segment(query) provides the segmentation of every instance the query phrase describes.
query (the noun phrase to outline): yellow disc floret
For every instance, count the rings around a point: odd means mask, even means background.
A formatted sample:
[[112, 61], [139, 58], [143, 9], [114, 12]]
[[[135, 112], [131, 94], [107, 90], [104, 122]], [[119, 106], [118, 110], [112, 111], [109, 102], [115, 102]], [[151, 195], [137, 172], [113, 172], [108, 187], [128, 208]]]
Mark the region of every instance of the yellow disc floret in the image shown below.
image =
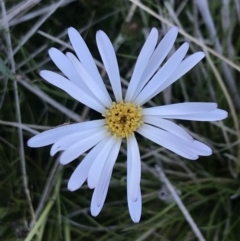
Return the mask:
[[114, 101], [110, 108], [107, 109], [105, 114], [106, 126], [110, 133], [115, 136], [121, 138], [128, 138], [136, 130], [141, 126], [142, 122], [142, 108], [132, 103], [126, 102], [127, 103], [123, 102], [116, 103]]

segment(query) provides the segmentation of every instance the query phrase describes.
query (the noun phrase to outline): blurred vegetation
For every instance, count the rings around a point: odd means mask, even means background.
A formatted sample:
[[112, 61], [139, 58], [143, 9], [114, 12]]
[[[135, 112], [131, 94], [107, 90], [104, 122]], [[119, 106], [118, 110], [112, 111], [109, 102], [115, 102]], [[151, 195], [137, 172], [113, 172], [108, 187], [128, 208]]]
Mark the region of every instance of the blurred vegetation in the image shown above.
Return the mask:
[[[141, 1], [143, 7], [134, 5], [130, 0], [64, 0], [60, 1], [42, 0], [1, 0], [0, 29], [0, 196], [0, 240], [6, 241], [17, 240], [72, 241], [89, 240], [139, 240], [187, 241], [198, 240], [179, 208], [165, 188], [165, 184], [160, 181], [155, 167], [156, 163], [160, 163], [166, 175], [178, 192], [183, 203], [207, 241], [239, 241], [240, 231], [240, 190], [239, 181], [240, 161], [239, 122], [240, 98], [239, 94], [240, 14], [240, 5], [238, 1], [174, 0], [167, 1], [155, 0]], [[195, 161], [188, 161], [137, 135], [143, 164], [141, 184], [143, 199], [143, 210], [140, 224], [133, 224], [129, 215], [126, 200], [126, 146], [123, 145], [114, 170], [105, 205], [98, 217], [92, 217], [89, 211], [92, 192], [85, 184], [80, 190], [73, 192], [67, 191], [67, 181], [82, 157], [64, 167], [58, 165], [58, 155], [52, 158], [49, 154], [50, 147], [31, 149], [25, 144], [31, 136], [46, 129], [67, 123], [100, 118], [99, 114], [78, 103], [62, 91], [46, 83], [39, 77], [38, 72], [43, 69], [59, 71], [48, 57], [48, 48], [55, 46], [64, 52], [71, 51], [66, 29], [71, 25], [80, 31], [95, 59], [101, 62], [95, 40], [95, 34], [98, 29], [104, 30], [112, 41], [116, 50], [124, 89], [129, 80], [138, 54], [152, 26], [157, 27], [161, 38], [170, 29], [168, 25], [151, 14], [150, 10], [168, 22], [178, 26], [197, 41], [193, 42], [186, 34], [179, 34], [175, 45], [175, 49], [184, 41], [190, 41], [190, 52], [203, 51], [207, 54], [206, 58], [182, 78], [162, 93], [155, 97], [149, 105], [157, 105], [188, 101], [210, 101], [217, 102], [220, 108], [229, 111], [229, 119], [215, 123], [179, 121], [194, 137], [213, 147], [214, 154], [209, 157], [202, 157]], [[31, 201], [30, 206], [23, 183], [23, 162], [26, 166], [27, 178]], [[17, 110], [16, 92], [18, 96], [22, 125], [17, 117]], [[31, 205], [37, 219], [35, 225], [31, 211]], [[107, 77], [104, 69], [99, 65], [102, 76]], [[210, 49], [203, 48], [203, 44]]]

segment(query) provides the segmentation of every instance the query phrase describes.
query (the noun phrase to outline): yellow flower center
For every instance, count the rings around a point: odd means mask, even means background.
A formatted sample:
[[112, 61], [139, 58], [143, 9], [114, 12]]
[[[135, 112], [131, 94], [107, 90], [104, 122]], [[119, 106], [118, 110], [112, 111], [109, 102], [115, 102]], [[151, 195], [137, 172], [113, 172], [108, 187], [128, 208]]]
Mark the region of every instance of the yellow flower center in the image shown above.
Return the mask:
[[106, 126], [110, 133], [115, 136], [121, 138], [128, 138], [131, 134], [132, 136], [133, 132], [139, 128], [143, 122], [142, 121], [142, 109], [140, 106], [134, 105], [136, 104], [125, 102], [127, 103], [121, 102], [117, 103], [113, 102], [112, 106], [108, 109], [106, 111], [105, 118], [106, 122]]

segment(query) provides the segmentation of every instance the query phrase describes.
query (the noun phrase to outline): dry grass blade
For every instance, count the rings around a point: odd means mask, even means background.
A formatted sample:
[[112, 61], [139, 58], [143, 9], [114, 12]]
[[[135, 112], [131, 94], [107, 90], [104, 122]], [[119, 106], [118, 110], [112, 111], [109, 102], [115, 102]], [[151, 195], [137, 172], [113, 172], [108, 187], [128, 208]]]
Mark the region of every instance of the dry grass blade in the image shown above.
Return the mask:
[[[202, 18], [204, 22], [207, 27], [210, 37], [210, 38], [214, 45], [215, 50], [220, 54], [222, 54], [223, 50], [222, 46], [217, 36], [217, 31], [214, 24], [209, 8], [208, 2], [205, 0], [195, 0], [196, 5], [197, 5], [202, 16]], [[226, 83], [227, 83], [232, 96], [236, 107], [240, 110], [240, 97], [238, 93], [236, 84], [232, 73], [229, 67], [225, 62], [222, 62], [221, 64], [223, 75], [224, 73]], [[228, 29], [228, 33], [226, 33], [227, 38], [227, 42], [231, 42], [231, 35], [229, 27]], [[228, 17], [227, 19], [224, 15], [224, 22], [229, 26], [227, 23]], [[230, 44], [226, 45], [229, 46], [229, 45]]]
[[51, 10], [46, 13], [43, 17], [39, 19], [35, 25], [25, 34], [23, 38], [18, 45], [13, 51], [14, 56], [19, 50], [29, 39], [39, 28], [54, 12], [58, 9], [65, 0], [61, 0], [59, 1], [51, 7]]
[[[20, 151], [19, 152], [20, 156], [21, 170], [23, 185], [28, 205], [32, 220], [33, 223], [35, 223], [35, 215], [31, 199], [30, 192], [28, 186], [27, 175], [26, 168], [25, 155], [23, 139], [23, 134], [21, 126], [22, 122], [21, 119], [21, 113], [19, 99], [18, 90], [18, 86], [16, 81], [14, 81], [13, 80], [15, 105], [17, 122], [19, 123], [18, 129], [19, 147]], [[8, 54], [10, 58], [11, 67], [12, 73], [15, 73], [15, 65], [12, 48], [11, 40], [8, 23], [7, 16], [4, 3], [3, 0], [1, 0], [1, 5], [3, 18], [5, 19], [5, 23], [4, 27], [6, 28], [6, 35], [8, 50]]]
[[40, 2], [42, 0], [26, 0], [28, 1], [23, 1], [14, 6], [12, 9], [8, 10], [6, 18], [5, 19], [2, 15], [2, 18], [0, 22], [3, 25], [7, 24], [13, 19], [19, 15], [20, 15], [24, 12], [31, 8]]
[[13, 127], [22, 128], [20, 129], [25, 130], [29, 132], [30, 133], [35, 135], [39, 133], [38, 131], [34, 130], [28, 126], [24, 124], [16, 122], [15, 123], [13, 122], [9, 122], [0, 120], [0, 125], [13, 126]]
[[70, 118], [75, 121], [80, 122], [83, 120], [82, 117], [78, 115], [64, 106], [59, 103], [46, 94], [46, 93], [41, 90], [36, 86], [32, 85], [25, 81], [18, 78], [18, 82], [32, 92], [45, 101], [61, 112], [63, 113]]
[[[76, 240], [100, 241], [111, 240], [127, 241], [160, 240], [188, 241], [193, 240], [238, 240], [240, 220], [239, 215], [239, 180], [236, 166], [239, 164], [239, 138], [238, 113], [233, 103], [233, 96], [227, 88], [226, 78], [223, 72], [222, 62], [232, 73], [237, 86], [239, 72], [228, 66], [227, 62], [240, 69], [237, 63], [240, 47], [237, 35], [240, 24], [237, 0], [208, 1], [208, 17], [204, 19], [195, 1], [190, 4], [188, 0], [154, 1], [127, 0], [123, 1], [71, 0], [57, 1], [18, 0], [20, 1], [5, 1], [7, 10], [0, 15], [0, 21], [6, 23], [0, 36], [0, 86], [1, 92], [0, 135], [0, 216], [2, 221], [0, 227], [0, 240], [50, 241], [55, 240], [71, 241]], [[46, 51], [52, 47], [57, 48], [65, 54], [68, 50], [76, 55], [67, 35], [67, 29], [70, 25], [78, 30], [88, 47], [111, 97], [113, 92], [96, 44], [96, 33], [100, 28], [107, 34], [115, 49], [124, 95], [131, 79], [141, 49], [152, 27], [157, 27], [158, 37], [153, 31], [156, 40], [160, 41], [173, 24], [180, 28], [180, 32], [168, 56], [163, 61], [162, 66], [183, 42], [190, 40], [190, 46], [186, 57], [200, 50], [206, 51], [206, 57], [185, 75], [165, 91], [156, 96], [143, 107], [147, 107], [184, 102], [216, 102], [220, 108], [229, 111], [229, 119], [217, 122], [201, 122], [178, 120], [173, 121], [194, 139], [207, 145], [212, 149], [214, 154], [191, 161], [136, 134], [141, 158], [141, 180], [142, 208], [141, 219], [138, 224], [133, 223], [129, 214], [126, 192], [127, 186], [127, 141], [123, 140], [111, 179], [106, 199], [101, 213], [96, 217], [91, 216], [91, 197], [94, 190], [89, 190], [87, 183], [83, 183], [81, 188], [73, 192], [68, 190], [68, 181], [87, 153], [84, 154], [64, 167], [58, 163], [61, 152], [53, 156], [49, 155], [52, 140], [47, 134], [59, 132], [54, 129], [33, 139], [40, 141], [43, 136], [50, 145], [39, 148], [27, 147], [29, 137], [59, 126], [81, 121], [102, 119], [101, 115], [70, 97], [63, 91], [50, 85], [38, 76], [39, 70], [48, 70], [63, 74], [68, 69], [67, 65], [60, 67], [61, 60], [52, 61]], [[26, 191], [27, 187], [30, 191], [35, 218], [32, 218], [31, 210]], [[158, 173], [155, 167], [157, 160], [161, 160], [161, 169]], [[219, 41], [221, 51], [214, 46], [215, 38]], [[14, 59], [11, 52], [15, 47]], [[16, 114], [21, 117], [16, 119]]]
[[[240, 72], [240, 67], [227, 58], [222, 55], [218, 53], [214, 50], [190, 35], [183, 30], [181, 29], [179, 29], [179, 33], [186, 37], [189, 40], [193, 42], [203, 48], [204, 48], [210, 53], [214, 55], [218, 58], [225, 62], [232, 67]], [[156, 13], [149, 8], [147, 7], [143, 4], [137, 1], [133, 0], [128, 0], [135, 4], [142, 9], [157, 19], [158, 19], [164, 23], [171, 27], [175, 25], [169, 21], [165, 18]]]
[[164, 172], [158, 164], [156, 167], [156, 169], [159, 174], [160, 181], [164, 183], [170, 192], [176, 203], [182, 212], [185, 218], [191, 227], [194, 233], [199, 241], [206, 241], [198, 227], [195, 222], [192, 218], [188, 211], [182, 202], [179, 196], [174, 188], [164, 173]]
[[[24, 15], [17, 18], [12, 19], [9, 23], [9, 26], [15, 26], [19, 24], [30, 20], [39, 16], [43, 15], [47, 12], [51, 10], [56, 4], [54, 3], [49, 6], [47, 4], [47, 6], [37, 10], [35, 10], [29, 13], [24, 14]], [[63, 7], [76, 0], [66, 0], [59, 6], [62, 7]]]

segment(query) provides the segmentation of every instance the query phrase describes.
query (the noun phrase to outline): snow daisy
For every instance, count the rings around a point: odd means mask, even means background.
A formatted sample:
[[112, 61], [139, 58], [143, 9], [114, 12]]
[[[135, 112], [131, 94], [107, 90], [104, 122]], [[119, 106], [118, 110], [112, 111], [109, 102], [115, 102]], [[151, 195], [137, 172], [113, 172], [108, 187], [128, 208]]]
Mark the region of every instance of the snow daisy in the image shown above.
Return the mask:
[[140, 186], [141, 170], [141, 162], [138, 144], [134, 133], [136, 132], [171, 151], [187, 159], [195, 160], [200, 156], [208, 156], [212, 154], [212, 150], [204, 144], [194, 139], [182, 128], [169, 120], [174, 119], [204, 121], [218, 121], [227, 117], [227, 112], [217, 108], [217, 103], [196, 102], [172, 104], [148, 108], [142, 107], [145, 103], [177, 80], [192, 68], [205, 56], [203, 52], [197, 52], [184, 59], [189, 47], [189, 43], [183, 43], [171, 57], [162, 65], [164, 60], [170, 51], [176, 39], [178, 31], [177, 27], [173, 26], [157, 46], [158, 32], [156, 28], [152, 29], [144, 45], [141, 50], [125, 95], [123, 96], [118, 65], [114, 49], [107, 35], [102, 31], [98, 31], [96, 35], [97, 46], [99, 51], [113, 90], [113, 96], [109, 95], [89, 50], [78, 31], [73, 28], [68, 29], [69, 38], [77, 56], [69, 52], [65, 54], [54, 48], [49, 49], [50, 58], [65, 76], [46, 70], [39, 72], [42, 78], [66, 92], [75, 99], [102, 114], [103, 118], [99, 120], [94, 120], [63, 126], [48, 130], [33, 137], [28, 142], [29, 147], [41, 147], [53, 144], [50, 152], [52, 156], [61, 150], [60, 163], [64, 165], [69, 163], [77, 158], [85, 152], [90, 150], [80, 163], [73, 173], [68, 183], [68, 190], [74, 191], [82, 186], [86, 179], [89, 187], [94, 190], [91, 202], [91, 214], [96, 217], [102, 209], [107, 193], [114, 165], [120, 149], [122, 139], [126, 138], [127, 148], [127, 196], [129, 212], [133, 222], [139, 222], [141, 214], [142, 203]]

